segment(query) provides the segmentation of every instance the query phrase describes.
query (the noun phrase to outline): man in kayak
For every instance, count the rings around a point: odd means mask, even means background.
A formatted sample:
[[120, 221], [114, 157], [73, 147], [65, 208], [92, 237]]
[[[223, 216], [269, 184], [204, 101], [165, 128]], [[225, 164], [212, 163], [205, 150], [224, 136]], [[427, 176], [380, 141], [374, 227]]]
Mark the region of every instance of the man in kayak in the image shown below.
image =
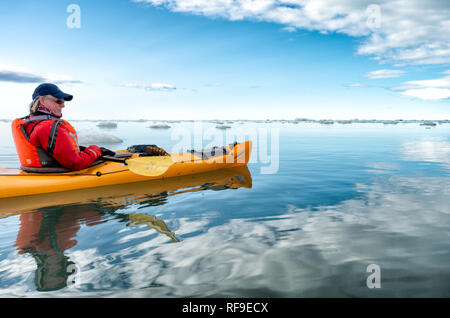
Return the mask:
[[76, 130], [66, 121], [61, 119], [62, 115], [62, 110], [65, 106], [65, 102], [73, 99], [72, 95], [63, 92], [55, 84], [45, 83], [38, 86], [35, 90], [32, 96], [33, 100], [30, 105], [30, 115], [13, 121], [12, 126], [14, 140], [21, 164], [23, 170], [30, 168], [64, 167], [71, 170], [81, 170], [90, 166], [100, 157], [105, 155], [110, 156], [116, 155], [113, 151], [93, 145], [85, 148], [78, 145], [78, 140]]

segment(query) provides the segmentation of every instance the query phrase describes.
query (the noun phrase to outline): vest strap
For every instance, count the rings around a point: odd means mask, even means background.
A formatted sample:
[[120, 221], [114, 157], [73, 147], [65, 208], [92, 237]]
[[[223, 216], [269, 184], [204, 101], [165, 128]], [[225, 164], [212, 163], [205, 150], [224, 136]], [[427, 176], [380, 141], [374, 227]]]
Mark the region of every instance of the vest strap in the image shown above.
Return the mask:
[[53, 124], [50, 131], [48, 143], [47, 148], [47, 152], [51, 154], [53, 154], [55, 148], [56, 142], [56, 138], [58, 133], [59, 127], [59, 125], [63, 122], [60, 120], [58, 120], [53, 123]]
[[35, 121], [50, 120], [59, 120], [60, 118], [50, 115], [38, 115], [36, 116], [30, 117], [26, 117], [25, 120], [26, 123], [35, 122]]

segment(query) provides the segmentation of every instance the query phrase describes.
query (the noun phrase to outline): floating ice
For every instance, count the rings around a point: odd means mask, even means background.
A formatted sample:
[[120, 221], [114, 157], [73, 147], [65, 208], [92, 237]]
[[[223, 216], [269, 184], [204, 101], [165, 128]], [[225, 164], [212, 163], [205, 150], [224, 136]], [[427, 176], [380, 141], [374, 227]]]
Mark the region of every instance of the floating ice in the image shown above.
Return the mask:
[[171, 128], [171, 126], [164, 124], [153, 124], [155, 125], [151, 125], [147, 128], [156, 129], [167, 129]]
[[222, 129], [223, 130], [231, 128], [231, 126], [223, 125], [217, 125], [216, 128], [218, 129]]
[[119, 144], [123, 142], [123, 140], [116, 136], [99, 132], [94, 130], [82, 130], [78, 132], [78, 136], [79, 144], [81, 145], [102, 144]]
[[437, 124], [431, 121], [425, 121], [420, 124], [422, 126], [436, 126]]
[[108, 121], [104, 122], [99, 122], [101, 123], [97, 124], [97, 127], [102, 128], [117, 128], [117, 123], [113, 122], [109, 122]]

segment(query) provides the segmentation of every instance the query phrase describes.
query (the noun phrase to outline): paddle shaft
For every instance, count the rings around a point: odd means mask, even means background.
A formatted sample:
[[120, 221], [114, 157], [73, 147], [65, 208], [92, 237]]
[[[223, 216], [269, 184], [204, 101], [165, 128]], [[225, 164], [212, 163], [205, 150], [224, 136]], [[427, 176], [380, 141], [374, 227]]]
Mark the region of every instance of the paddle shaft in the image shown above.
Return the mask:
[[125, 158], [118, 158], [110, 156], [102, 156], [98, 159], [100, 159], [113, 162], [124, 163], [126, 165], [127, 165], [126, 160]]

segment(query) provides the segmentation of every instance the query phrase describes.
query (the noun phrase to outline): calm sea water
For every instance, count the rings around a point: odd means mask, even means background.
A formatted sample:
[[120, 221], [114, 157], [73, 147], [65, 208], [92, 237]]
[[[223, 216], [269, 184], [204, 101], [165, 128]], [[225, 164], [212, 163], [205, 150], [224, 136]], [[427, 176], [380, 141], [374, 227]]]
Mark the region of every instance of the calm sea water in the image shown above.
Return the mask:
[[[203, 123], [203, 146], [213, 143], [226, 145], [226, 135], [243, 129], [256, 132], [251, 163], [245, 168], [172, 180], [9, 200], [0, 200], [0, 296], [69, 297], [115, 296], [126, 297], [450, 297], [450, 123], [428, 129], [418, 124], [385, 125], [381, 124], [322, 125], [311, 123], [236, 123], [227, 124], [233, 128], [225, 131], [215, 129], [216, 123]], [[195, 141], [194, 132], [200, 129], [195, 123], [167, 123], [172, 128], [159, 130], [147, 128], [151, 122], [119, 122], [116, 129], [99, 129], [94, 122], [73, 122], [84, 145], [93, 142], [114, 149], [142, 143], [157, 144], [169, 150], [182, 138]], [[18, 161], [10, 135], [10, 123], [0, 121], [0, 167], [18, 167]], [[263, 174], [262, 170], [272, 164], [277, 173]], [[122, 142], [111, 143], [111, 136], [120, 137]], [[264, 141], [270, 146], [265, 150]]]

